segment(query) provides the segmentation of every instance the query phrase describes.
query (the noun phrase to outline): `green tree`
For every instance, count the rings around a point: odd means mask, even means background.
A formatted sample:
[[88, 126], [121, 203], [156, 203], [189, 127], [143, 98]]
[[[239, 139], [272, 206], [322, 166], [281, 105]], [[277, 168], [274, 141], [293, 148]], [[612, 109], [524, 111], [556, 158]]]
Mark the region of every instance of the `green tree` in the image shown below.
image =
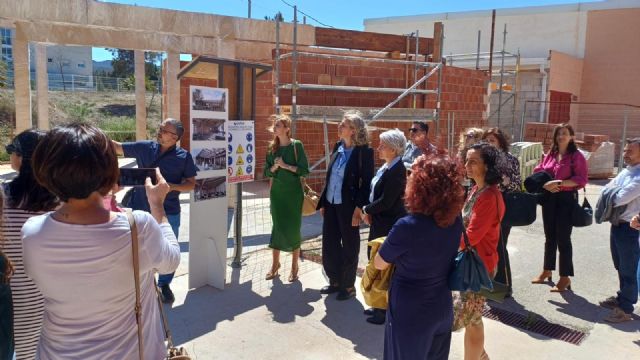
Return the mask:
[[264, 20], [270, 21], [274, 21], [279, 20], [280, 22], [284, 22], [284, 18], [281, 12], [277, 12], [274, 16], [270, 17], [268, 16], [264, 16]]
[[[114, 77], [123, 78], [127, 78], [133, 75], [135, 67], [134, 58], [134, 51], [122, 49], [106, 48], [113, 55], [112, 64], [113, 70], [110, 75]], [[162, 60], [162, 53], [156, 52], [145, 52], [145, 75], [149, 77], [152, 80], [159, 80], [161, 76], [160, 71], [160, 64]]]
[[9, 80], [8, 75], [8, 68], [7, 63], [3, 60], [5, 59], [0, 58], [0, 88], [6, 88], [8, 85]]

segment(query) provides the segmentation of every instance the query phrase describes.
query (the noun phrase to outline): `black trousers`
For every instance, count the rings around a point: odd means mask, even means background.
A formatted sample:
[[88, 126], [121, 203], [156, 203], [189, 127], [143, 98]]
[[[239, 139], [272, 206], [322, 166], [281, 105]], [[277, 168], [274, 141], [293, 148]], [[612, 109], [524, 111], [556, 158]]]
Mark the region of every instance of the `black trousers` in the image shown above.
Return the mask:
[[563, 191], [556, 193], [545, 193], [542, 210], [545, 238], [544, 270], [556, 270], [556, 252], [559, 252], [559, 266], [560, 276], [574, 276], [574, 271], [572, 259], [572, 245], [571, 241], [572, 225], [572, 211], [575, 203], [577, 203], [577, 192], [573, 191]]
[[360, 242], [359, 227], [350, 225], [355, 207], [343, 204], [337, 205], [326, 203], [324, 207], [323, 234], [322, 251], [324, 272], [329, 277], [330, 285], [337, 285], [343, 289], [354, 287], [359, 256]]
[[501, 240], [499, 240], [498, 245], [497, 252], [498, 250], [499, 261], [497, 267], [497, 271], [494, 280], [501, 283], [508, 285], [511, 290], [513, 284], [512, 280], [510, 264], [508, 251], [507, 249], [508, 239], [511, 230], [511, 226], [503, 224], [501, 224]]

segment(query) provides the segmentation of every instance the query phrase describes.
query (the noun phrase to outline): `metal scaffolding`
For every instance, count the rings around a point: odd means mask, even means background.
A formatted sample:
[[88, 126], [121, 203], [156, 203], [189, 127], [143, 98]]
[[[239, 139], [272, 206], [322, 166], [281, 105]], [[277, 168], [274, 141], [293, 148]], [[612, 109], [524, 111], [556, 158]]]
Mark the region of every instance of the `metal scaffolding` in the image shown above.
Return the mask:
[[[328, 90], [333, 91], [363, 93], [385, 93], [400, 94], [393, 101], [366, 120], [367, 124], [371, 124], [408, 95], [413, 95], [412, 107], [416, 107], [416, 95], [436, 95], [436, 105], [431, 116], [436, 125], [437, 130], [439, 127], [441, 90], [442, 82], [442, 69], [445, 63], [441, 62], [418, 61], [420, 55], [418, 50], [419, 40], [418, 31], [415, 32], [415, 57], [413, 61], [381, 58], [380, 57], [344, 55], [298, 51], [297, 44], [297, 8], [294, 6], [293, 35], [292, 51], [282, 54], [281, 49], [280, 28], [279, 19], [276, 19], [275, 96], [276, 113], [280, 113], [282, 109], [280, 102], [280, 90], [291, 90], [292, 100], [291, 107], [292, 131], [295, 135], [296, 121], [298, 117], [297, 90], [322, 91]], [[313, 57], [327, 59], [380, 62], [387, 64], [406, 65], [414, 66], [414, 74], [413, 84], [407, 88], [369, 87], [338, 85], [328, 85], [299, 83], [297, 77], [298, 57]], [[281, 83], [280, 70], [280, 61], [288, 58], [292, 58], [292, 83]], [[437, 85], [435, 90], [418, 88], [434, 75], [437, 76]], [[432, 69], [418, 80], [418, 69]], [[310, 168], [315, 168], [325, 161], [325, 156]], [[325, 127], [324, 132], [326, 137], [327, 120], [325, 116], [323, 122]], [[424, 55], [425, 61], [429, 55]]]
[[[502, 109], [509, 102], [513, 102], [511, 130], [515, 132], [515, 122], [518, 103], [518, 92], [520, 85], [520, 64], [521, 58], [519, 50], [515, 53], [506, 51], [507, 29], [507, 25], [504, 24], [502, 47], [502, 51], [486, 52], [480, 52], [481, 31], [478, 31], [477, 48], [477, 52], [469, 53], [452, 54], [445, 56], [446, 61], [449, 66], [453, 65], [454, 61], [468, 64], [474, 61], [476, 70], [483, 70], [490, 72], [491, 80], [495, 77], [499, 77], [497, 88], [491, 94], [498, 93], [498, 109], [489, 114], [488, 119], [497, 116], [497, 127], [501, 127]], [[505, 70], [505, 59], [515, 59], [515, 66], [514, 70]], [[492, 70], [491, 63], [496, 56], [500, 56], [500, 70]], [[509, 90], [505, 90], [504, 82], [506, 78], [515, 78], [513, 87]], [[483, 69], [480, 63], [481, 60], [489, 60], [489, 65], [488, 69]]]

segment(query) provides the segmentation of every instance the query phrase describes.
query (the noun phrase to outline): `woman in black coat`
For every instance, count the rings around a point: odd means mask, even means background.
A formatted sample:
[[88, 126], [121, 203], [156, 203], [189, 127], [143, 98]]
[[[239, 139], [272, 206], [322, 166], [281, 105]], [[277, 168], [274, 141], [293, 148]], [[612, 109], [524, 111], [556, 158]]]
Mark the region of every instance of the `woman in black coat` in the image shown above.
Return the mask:
[[[402, 159], [406, 143], [406, 138], [400, 130], [396, 129], [380, 133], [380, 143], [378, 147], [378, 153], [380, 158], [385, 161], [372, 180], [371, 191], [369, 198], [370, 204], [363, 207], [363, 220], [370, 225], [369, 241], [382, 237], [386, 237], [396, 221], [406, 215], [404, 204], [404, 193], [406, 182], [406, 171]], [[366, 321], [375, 324], [384, 324], [386, 309], [373, 308], [365, 310], [365, 315], [372, 315]]]
[[323, 240], [322, 247], [323, 265], [325, 272], [329, 279], [329, 285], [324, 287], [319, 291], [323, 294], [338, 292], [337, 300], [345, 300], [355, 297], [355, 282], [360, 246], [359, 226], [361, 221], [363, 207], [369, 203], [370, 184], [373, 176], [373, 151], [369, 146], [368, 130], [360, 112], [350, 111], [345, 113], [338, 129], [340, 141], [335, 145], [328, 168], [325, 185], [317, 207], [323, 216]]

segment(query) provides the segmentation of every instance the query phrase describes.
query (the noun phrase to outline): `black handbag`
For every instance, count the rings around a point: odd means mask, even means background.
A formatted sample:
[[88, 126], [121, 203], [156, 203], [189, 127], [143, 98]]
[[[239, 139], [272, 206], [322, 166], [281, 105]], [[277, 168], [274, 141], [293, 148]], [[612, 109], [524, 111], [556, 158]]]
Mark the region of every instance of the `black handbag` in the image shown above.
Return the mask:
[[[593, 222], [593, 210], [590, 204], [587, 199], [586, 194], [586, 189], [583, 189], [584, 193], [584, 198], [582, 203], [580, 206], [579, 201], [575, 201], [572, 213], [572, 225], [575, 227], [585, 227], [591, 225]], [[576, 200], [579, 200], [579, 194], [578, 197]]]
[[505, 206], [505, 214], [502, 223], [509, 226], [526, 226], [532, 224], [536, 219], [536, 209], [538, 202], [538, 195], [524, 192], [506, 192], [502, 194]]

